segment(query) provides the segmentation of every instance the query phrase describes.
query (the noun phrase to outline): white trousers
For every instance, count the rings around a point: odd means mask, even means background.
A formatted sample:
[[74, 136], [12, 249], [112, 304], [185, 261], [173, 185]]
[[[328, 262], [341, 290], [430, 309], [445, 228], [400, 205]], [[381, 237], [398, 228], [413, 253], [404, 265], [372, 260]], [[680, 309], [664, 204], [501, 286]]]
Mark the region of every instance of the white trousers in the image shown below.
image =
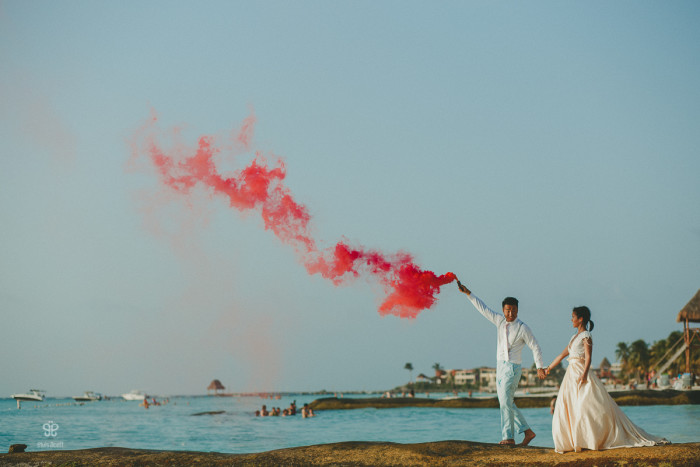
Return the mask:
[[499, 361], [497, 365], [497, 392], [500, 408], [502, 435], [502, 440], [514, 439], [514, 430], [518, 433], [522, 433], [530, 428], [521, 412], [514, 403], [514, 397], [521, 375], [521, 365], [503, 361]]

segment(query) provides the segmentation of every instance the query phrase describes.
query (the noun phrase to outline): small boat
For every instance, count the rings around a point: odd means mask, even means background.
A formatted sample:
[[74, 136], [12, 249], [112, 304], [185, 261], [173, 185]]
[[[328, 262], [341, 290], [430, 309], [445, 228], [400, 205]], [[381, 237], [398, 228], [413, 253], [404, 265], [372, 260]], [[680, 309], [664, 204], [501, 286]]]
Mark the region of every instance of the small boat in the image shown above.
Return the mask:
[[10, 396], [18, 401], [44, 401], [45, 392], [44, 390], [30, 389], [29, 393], [23, 394], [14, 394]]
[[122, 398], [128, 401], [142, 401], [147, 397], [146, 394], [141, 391], [135, 390], [133, 390], [128, 393], [122, 394]]
[[74, 400], [79, 402], [98, 401], [102, 399], [102, 398], [101, 394], [95, 393], [91, 391], [87, 391], [81, 396], [74, 396], [73, 398]]
[[441, 400], [457, 400], [462, 398], [459, 396], [444, 396], [446, 397], [442, 397]]

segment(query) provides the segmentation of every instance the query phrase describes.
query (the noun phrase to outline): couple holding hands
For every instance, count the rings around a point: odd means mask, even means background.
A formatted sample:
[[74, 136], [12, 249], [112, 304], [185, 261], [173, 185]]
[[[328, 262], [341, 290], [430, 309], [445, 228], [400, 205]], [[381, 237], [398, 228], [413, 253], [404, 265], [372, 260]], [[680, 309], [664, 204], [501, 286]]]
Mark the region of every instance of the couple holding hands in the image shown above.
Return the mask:
[[556, 357], [548, 367], [544, 366], [540, 347], [530, 328], [518, 318], [518, 300], [512, 297], [505, 298], [502, 303], [502, 313], [496, 313], [487, 306], [457, 279], [459, 290], [464, 293], [480, 313], [497, 327], [497, 391], [500, 408], [502, 436], [500, 444], [515, 445], [514, 433], [525, 434], [521, 445], [527, 445], [536, 436], [514, 403], [514, 395], [520, 381], [522, 348], [526, 345], [532, 350], [539, 378], [544, 379], [567, 355], [569, 363], [559, 391], [553, 415], [552, 432], [556, 451], [561, 453], [571, 451], [579, 452], [583, 449], [600, 450], [624, 447], [649, 446], [669, 443], [666, 439], [650, 435], [633, 423], [619, 408], [595, 374], [589, 371], [591, 364], [593, 323], [589, 308], [584, 306], [574, 308], [571, 315], [572, 324], [576, 332], [563, 352]]

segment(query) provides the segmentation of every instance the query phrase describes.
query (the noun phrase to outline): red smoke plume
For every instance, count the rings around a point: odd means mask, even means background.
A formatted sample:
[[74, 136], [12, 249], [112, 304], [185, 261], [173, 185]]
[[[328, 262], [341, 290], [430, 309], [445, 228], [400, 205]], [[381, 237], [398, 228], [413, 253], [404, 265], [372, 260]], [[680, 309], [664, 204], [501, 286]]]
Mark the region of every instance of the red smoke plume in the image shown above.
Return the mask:
[[[380, 315], [392, 314], [404, 318], [415, 318], [419, 312], [432, 306], [442, 286], [456, 280], [453, 272], [438, 276], [434, 272], [420, 269], [414, 262], [411, 255], [404, 253], [388, 256], [380, 252], [351, 247], [340, 241], [334, 247], [321, 251], [309, 232], [310, 216], [306, 207], [296, 202], [284, 182], [287, 170], [280, 160], [270, 167], [259, 152], [248, 166], [229, 177], [222, 177], [213, 159], [222, 151], [212, 136], [201, 136], [194, 154], [179, 145], [167, 151], [158, 143], [157, 117], [153, 116], [146, 126], [137, 132], [133, 146], [133, 157], [146, 156], [156, 168], [164, 184], [179, 193], [186, 194], [197, 185], [202, 185], [227, 198], [231, 207], [241, 210], [256, 210], [260, 212], [265, 228], [270, 230], [283, 242], [295, 248], [309, 274], [319, 274], [338, 285], [351, 278], [365, 275], [373, 278], [383, 286], [387, 295], [379, 308]], [[232, 135], [233, 147], [224, 149], [249, 151], [256, 118], [252, 115], [243, 122], [240, 130]]]

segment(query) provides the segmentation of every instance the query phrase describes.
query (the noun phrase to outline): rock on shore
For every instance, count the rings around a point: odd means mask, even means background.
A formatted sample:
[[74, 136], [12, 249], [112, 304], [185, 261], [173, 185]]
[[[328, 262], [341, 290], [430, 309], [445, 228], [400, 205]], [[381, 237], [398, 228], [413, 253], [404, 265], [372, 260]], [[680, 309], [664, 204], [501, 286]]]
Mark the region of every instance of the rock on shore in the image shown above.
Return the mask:
[[[338, 410], [362, 408], [438, 407], [443, 408], [498, 408], [499, 404], [496, 396], [488, 398], [456, 398], [452, 399], [414, 398], [403, 397], [397, 398], [340, 398], [332, 397], [317, 399], [309, 405], [314, 410]], [[609, 393], [618, 405], [631, 405], [635, 406], [654, 405], [673, 405], [700, 404], [700, 391], [654, 390], [635, 390], [633, 391], [618, 391]], [[552, 396], [531, 395], [515, 398], [516, 405], [520, 408], [530, 408], [549, 407]]]
[[89, 466], [155, 466], [188, 465], [226, 466], [233, 465], [276, 466], [280, 465], [291, 466], [455, 466], [498, 465], [563, 466], [569, 465], [584, 466], [662, 466], [677, 466], [700, 465], [700, 443], [675, 444], [663, 446], [558, 454], [551, 448], [529, 447], [504, 447], [496, 444], [478, 443], [466, 441], [443, 441], [431, 443], [403, 444], [384, 442], [347, 442], [299, 447], [252, 454], [233, 454], [174, 451], [139, 450], [115, 447], [67, 451], [51, 451], [5, 454], [0, 454], [0, 465], [19, 465], [28, 467], [52, 465]]

